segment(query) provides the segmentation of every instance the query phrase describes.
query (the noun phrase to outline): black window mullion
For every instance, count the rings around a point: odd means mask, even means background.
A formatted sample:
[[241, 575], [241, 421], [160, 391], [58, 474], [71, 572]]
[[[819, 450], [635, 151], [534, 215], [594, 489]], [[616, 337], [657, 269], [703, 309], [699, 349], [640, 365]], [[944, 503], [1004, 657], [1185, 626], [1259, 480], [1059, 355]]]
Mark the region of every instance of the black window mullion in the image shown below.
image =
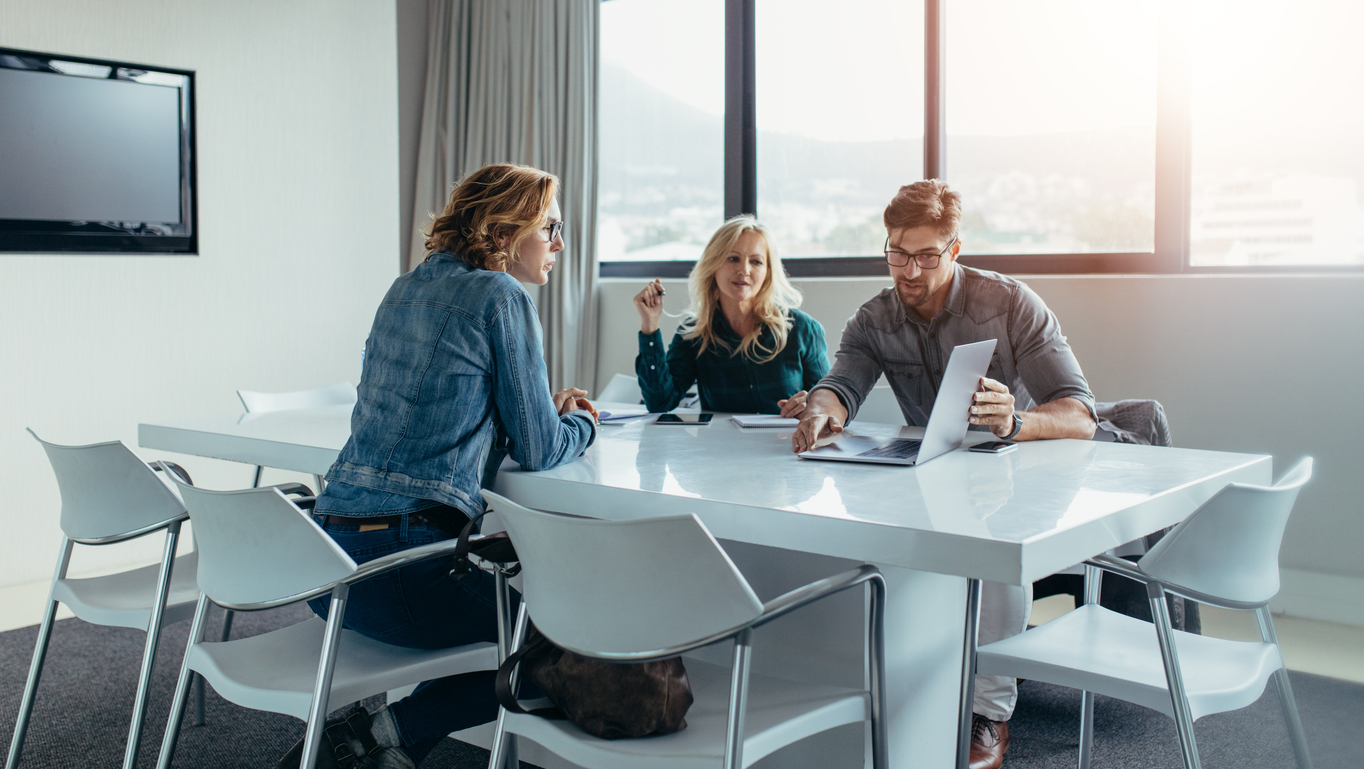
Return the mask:
[[726, 0], [725, 23], [724, 205], [725, 219], [744, 213], [757, 215], [757, 166], [755, 18], [755, 0]]
[[1188, 10], [1184, 4], [1164, 0], [1158, 5], [1156, 137], [1155, 144], [1154, 237], [1153, 272], [1178, 273], [1189, 269], [1190, 238], [1192, 142], [1190, 56], [1184, 27]]
[[945, 41], [944, 12], [942, 0], [924, 0], [925, 17], [924, 32], [925, 66], [924, 112], [925, 118], [923, 173], [924, 179], [944, 179], [946, 174], [945, 83], [944, 74], [945, 54], [944, 45]]

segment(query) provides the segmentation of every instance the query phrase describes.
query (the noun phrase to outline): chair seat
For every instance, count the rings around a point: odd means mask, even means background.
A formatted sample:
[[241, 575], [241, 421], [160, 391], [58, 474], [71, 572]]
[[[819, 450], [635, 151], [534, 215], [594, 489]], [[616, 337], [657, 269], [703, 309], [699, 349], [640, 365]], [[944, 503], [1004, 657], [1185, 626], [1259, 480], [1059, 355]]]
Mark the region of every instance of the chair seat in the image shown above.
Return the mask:
[[[588, 735], [567, 721], [557, 721], [524, 714], [506, 714], [507, 730], [528, 738], [573, 763], [598, 769], [637, 769], [641, 766], [666, 766], [672, 769], [713, 769], [723, 764], [730, 685], [730, 669], [687, 658], [685, 662], [695, 702], [686, 715], [687, 727], [675, 734], [637, 739], [604, 740]], [[743, 759], [746, 767], [782, 747], [831, 728], [850, 723], [860, 723], [869, 717], [869, 696], [865, 690], [797, 683], [753, 674], [750, 679]]]
[[[978, 673], [989, 675], [1004, 675], [1056, 684], [1126, 700], [1175, 717], [1154, 625], [1093, 605], [1086, 605], [1036, 628], [978, 649]], [[1173, 630], [1176, 647], [1193, 718], [1242, 708], [1258, 700], [1269, 678], [1283, 664], [1277, 648], [1270, 643], [1230, 641]]]
[[[327, 623], [314, 616], [302, 622], [266, 634], [220, 643], [202, 643], [191, 646], [185, 665], [201, 674], [223, 698], [245, 707], [290, 715], [307, 720]], [[497, 667], [497, 649], [494, 643], [477, 643], [445, 650], [408, 649], [376, 641], [349, 630], [342, 631], [329, 703], [329, 710], [411, 683]]]
[[[78, 617], [93, 624], [134, 628], [145, 631], [148, 626], [160, 569], [158, 564], [98, 577], [60, 580], [54, 588], [53, 598], [66, 606]], [[176, 558], [162, 623], [167, 625], [193, 617], [199, 593], [196, 581], [199, 555], [196, 551]]]

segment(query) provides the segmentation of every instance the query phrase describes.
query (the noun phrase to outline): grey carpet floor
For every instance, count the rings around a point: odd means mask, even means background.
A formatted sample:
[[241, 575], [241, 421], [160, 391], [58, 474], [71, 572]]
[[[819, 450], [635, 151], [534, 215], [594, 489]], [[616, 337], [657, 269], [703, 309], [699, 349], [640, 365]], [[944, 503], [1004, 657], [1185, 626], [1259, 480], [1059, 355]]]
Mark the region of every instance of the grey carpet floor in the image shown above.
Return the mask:
[[[91, 769], [120, 766], [144, 635], [139, 631], [93, 626], [71, 618], [56, 624], [21, 763], [22, 769]], [[224, 769], [266, 769], [302, 735], [303, 723], [291, 717], [247, 710], [222, 700], [209, 690], [206, 726], [182, 728], [173, 766]], [[1011, 728], [1012, 740], [1005, 769], [1068, 769], [1076, 764], [1079, 693], [1035, 682], [1024, 682]], [[1204, 766], [1246, 769], [1291, 767], [1295, 764], [1272, 684], [1260, 701], [1245, 710], [1202, 718], [1195, 727]], [[1354, 744], [1354, 729], [1364, 723], [1364, 686], [1296, 672], [1291, 677], [1317, 769], [1360, 769], [1364, 763]], [[1095, 766], [1105, 769], [1177, 769], [1181, 764], [1173, 722], [1158, 714], [1123, 702], [1100, 698], [1096, 707]], [[138, 766], [155, 766], [189, 622], [181, 622], [163, 631]], [[8, 748], [37, 633], [35, 627], [0, 633], [0, 750]], [[448, 739], [422, 763], [422, 769], [483, 769], [488, 752]], [[275, 611], [236, 615], [233, 637], [245, 637], [298, 621], [307, 615], [306, 607], [297, 606]], [[220, 616], [214, 613], [210, 632], [216, 632]]]

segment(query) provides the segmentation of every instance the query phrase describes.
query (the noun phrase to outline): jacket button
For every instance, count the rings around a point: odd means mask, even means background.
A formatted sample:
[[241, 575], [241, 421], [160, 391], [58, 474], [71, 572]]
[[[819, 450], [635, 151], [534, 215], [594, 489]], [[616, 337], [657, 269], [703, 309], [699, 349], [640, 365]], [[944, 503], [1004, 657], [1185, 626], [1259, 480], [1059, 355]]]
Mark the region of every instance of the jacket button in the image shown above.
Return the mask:
[[650, 365], [650, 370], [655, 370], [656, 368], [656, 366], [652, 365]]

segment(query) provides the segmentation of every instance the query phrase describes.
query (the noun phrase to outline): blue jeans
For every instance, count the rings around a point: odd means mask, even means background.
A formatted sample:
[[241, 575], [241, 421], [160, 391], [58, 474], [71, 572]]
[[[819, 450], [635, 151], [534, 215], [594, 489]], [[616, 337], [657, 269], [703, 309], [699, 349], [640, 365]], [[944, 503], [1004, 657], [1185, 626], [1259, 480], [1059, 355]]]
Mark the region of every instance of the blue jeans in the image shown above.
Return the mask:
[[[461, 582], [449, 577], [454, 557], [446, 555], [389, 571], [351, 586], [344, 626], [376, 640], [408, 648], [439, 649], [497, 639], [494, 576], [476, 569]], [[495, 671], [481, 671], [422, 682], [410, 696], [390, 705], [406, 751], [417, 764], [449, 733], [495, 720], [498, 706], [494, 690]], [[358, 526], [324, 525], [324, 530], [359, 564], [399, 551], [451, 538], [451, 534], [428, 524], [409, 524], [409, 515], [403, 514], [400, 523], [383, 530], [360, 532]], [[323, 619], [327, 618], [330, 598], [309, 600], [310, 607]]]

